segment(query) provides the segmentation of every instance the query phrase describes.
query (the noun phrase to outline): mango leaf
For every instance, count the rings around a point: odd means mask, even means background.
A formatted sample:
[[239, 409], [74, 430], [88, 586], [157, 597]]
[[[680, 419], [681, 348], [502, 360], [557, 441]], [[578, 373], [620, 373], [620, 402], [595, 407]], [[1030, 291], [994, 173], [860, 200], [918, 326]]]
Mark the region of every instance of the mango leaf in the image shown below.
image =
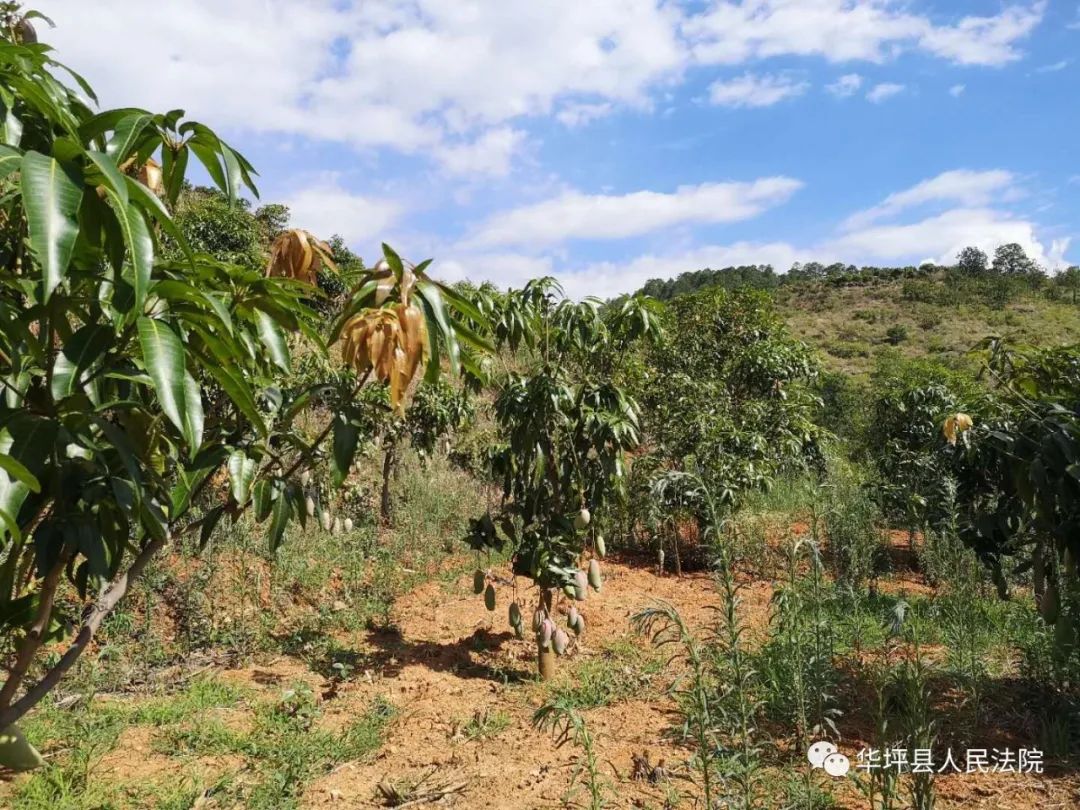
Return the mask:
[[121, 229], [127, 249], [127, 257], [133, 271], [135, 300], [134, 308], [137, 313], [143, 309], [150, 283], [153, 266], [154, 252], [153, 240], [143, 215], [136, 206], [124, 202], [112, 189], [107, 189], [107, 194]]
[[66, 275], [79, 231], [77, 216], [83, 190], [80, 180], [71, 167], [63, 165], [51, 157], [32, 151], [24, 154], [21, 171], [21, 184], [30, 237], [30, 245], [42, 267], [43, 275], [43, 300], [47, 300]]
[[87, 324], [79, 329], [66, 341], [62, 350], [55, 360], [51, 384], [51, 392], [54, 400], [60, 400], [70, 395], [78, 388], [84, 373], [109, 347], [113, 341], [113, 330], [103, 324]]
[[124, 117], [116, 123], [113, 134], [106, 147], [106, 153], [115, 160], [117, 164], [123, 163], [138, 143], [143, 130], [152, 120], [152, 116], [144, 112], [135, 112]]
[[7, 472], [11, 479], [16, 480], [22, 484], [30, 491], [36, 493], [40, 493], [40, 484], [36, 477], [19, 461], [13, 457], [4, 453], [0, 453], [0, 468]]
[[[17, 412], [0, 429], [0, 452], [16, 461], [32, 475], [36, 481], [40, 481], [53, 450], [58, 430], [57, 422], [23, 412]], [[22, 505], [32, 488], [19, 475], [12, 475], [6, 467], [0, 466], [0, 509], [16, 522]]]
[[106, 154], [93, 150], [86, 150], [85, 154], [102, 174], [107, 184], [118, 196], [122, 205], [126, 206], [128, 202], [128, 193], [126, 181], [123, 174], [119, 170], [115, 162]]
[[260, 309], [255, 312], [260, 337], [266, 345], [275, 364], [284, 371], [289, 372], [291, 364], [289, 349], [284, 334], [278, 324], [271, 315]]
[[229, 456], [228, 469], [230, 480], [232, 497], [237, 504], [242, 505], [247, 502], [251, 492], [251, 488], [257, 469], [257, 460], [248, 457], [242, 450], [236, 450]]
[[241, 375], [235, 374], [228, 368], [203, 357], [201, 364], [206, 371], [211, 374], [244, 416], [248, 418], [260, 435], [266, 436], [268, 431], [251, 389]]
[[279, 492], [273, 506], [273, 515], [268, 536], [270, 549], [272, 553], [277, 551], [283, 539], [285, 530], [292, 515], [292, 505], [290, 499], [286, 497], [284, 492]]
[[[416, 284], [415, 293], [423, 302], [426, 315], [429, 321], [429, 332], [435, 332], [431, 328], [433, 321], [437, 328], [442, 340], [442, 345], [446, 351], [452, 373], [456, 375], [460, 371], [459, 346], [455, 333], [451, 325], [440, 290], [434, 283], [423, 279], [418, 279]], [[438, 362], [434, 356], [430, 362]]]
[[201, 396], [197, 385], [186, 369], [183, 345], [174, 331], [166, 323], [141, 316], [138, 321], [138, 330], [145, 368], [153, 381], [162, 409], [184, 437], [193, 457], [201, 442], [203, 421]]
[[348, 475], [356, 451], [359, 438], [359, 429], [343, 416], [337, 416], [333, 425], [333, 441], [331, 461], [332, 476], [335, 487], [339, 487]]
[[189, 243], [159, 198], [150, 191], [146, 186], [132, 178], [126, 177], [128, 188], [132, 201], [137, 203], [153, 217], [167, 234], [174, 239], [184, 252], [190, 264], [194, 267], [195, 261], [194, 256]]
[[266, 519], [271, 513], [273, 492], [271, 482], [264, 479], [256, 482], [253, 488], [252, 496], [253, 500], [254, 514], [256, 521], [260, 523]]

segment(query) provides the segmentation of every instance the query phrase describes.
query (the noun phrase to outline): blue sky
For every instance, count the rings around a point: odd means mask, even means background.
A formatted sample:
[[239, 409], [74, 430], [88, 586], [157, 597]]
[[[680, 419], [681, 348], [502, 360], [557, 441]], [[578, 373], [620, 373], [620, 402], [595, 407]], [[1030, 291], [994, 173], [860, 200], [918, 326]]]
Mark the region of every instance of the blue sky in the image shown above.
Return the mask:
[[290, 204], [297, 224], [323, 235], [340, 232], [362, 256], [371, 257], [384, 239], [415, 260], [434, 255], [438, 275], [516, 285], [538, 274], [557, 275], [571, 295], [612, 295], [637, 288], [648, 278], [737, 263], [772, 263], [782, 272], [795, 260], [890, 264], [950, 259], [965, 244], [987, 249], [1016, 240], [1050, 270], [1080, 261], [1080, 46], [1080, 4], [1069, 1], [946, 2], [942, 0], [584, 0], [160, 0], [38, 0], [58, 26], [42, 37], [96, 86], [104, 106], [182, 107], [223, 134], [258, 166], [263, 200]]

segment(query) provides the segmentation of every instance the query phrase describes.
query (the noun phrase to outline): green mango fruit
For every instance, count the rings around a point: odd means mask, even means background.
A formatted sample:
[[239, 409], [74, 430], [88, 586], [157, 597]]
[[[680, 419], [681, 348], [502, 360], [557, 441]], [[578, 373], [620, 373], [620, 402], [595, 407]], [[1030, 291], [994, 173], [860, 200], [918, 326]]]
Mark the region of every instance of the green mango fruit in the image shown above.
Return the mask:
[[573, 599], [574, 598], [578, 601], [585, 601], [588, 594], [588, 582], [587, 575], [585, 571], [578, 570], [575, 575]]
[[45, 765], [44, 760], [40, 754], [26, 739], [18, 726], [12, 725], [0, 733], [0, 765], [15, 772], [32, 770]]
[[595, 541], [595, 550], [598, 557], [602, 559], [606, 556], [606, 544], [603, 535], [597, 534]]
[[478, 595], [484, 592], [486, 580], [486, 576], [484, 572], [478, 569], [474, 572], [473, 585], [474, 594]]
[[589, 510], [583, 507], [578, 514], [574, 517], [573, 522], [574, 528], [579, 531], [585, 529], [589, 524], [591, 520], [591, 516]]
[[595, 559], [590, 561], [588, 569], [588, 584], [598, 592], [600, 592], [602, 587], [602, 580], [599, 562]]
[[489, 584], [484, 593], [484, 601], [486, 608], [490, 611], [494, 611], [496, 606], [496, 593], [493, 585]]
[[508, 612], [509, 623], [512, 627], [516, 627], [517, 625], [522, 624], [522, 616], [520, 608], [516, 602], [511, 602]]

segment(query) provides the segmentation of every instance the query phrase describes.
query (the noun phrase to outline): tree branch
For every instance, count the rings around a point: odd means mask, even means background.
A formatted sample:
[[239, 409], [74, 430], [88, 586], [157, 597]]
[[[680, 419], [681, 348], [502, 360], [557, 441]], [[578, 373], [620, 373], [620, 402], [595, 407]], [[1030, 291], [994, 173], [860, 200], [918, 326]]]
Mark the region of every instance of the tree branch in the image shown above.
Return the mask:
[[[69, 543], [64, 543], [56, 561], [43, 580], [37, 613], [34, 621], [19, 647], [14, 665], [0, 692], [0, 711], [6, 710], [32, 663], [35, 655], [43, 642], [50, 623], [55, 597], [64, 568], [75, 550]], [[6, 728], [7, 724], [0, 725], [0, 729]]]

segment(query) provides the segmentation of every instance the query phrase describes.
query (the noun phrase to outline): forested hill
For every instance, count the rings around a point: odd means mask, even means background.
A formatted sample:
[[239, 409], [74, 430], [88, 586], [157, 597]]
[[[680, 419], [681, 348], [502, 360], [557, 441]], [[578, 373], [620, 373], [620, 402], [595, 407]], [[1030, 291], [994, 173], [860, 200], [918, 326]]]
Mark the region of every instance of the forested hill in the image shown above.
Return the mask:
[[1075, 267], [1049, 276], [1022, 255], [995, 256], [995, 263], [969, 248], [954, 267], [933, 266], [882, 268], [808, 263], [779, 274], [769, 265], [752, 265], [686, 272], [673, 279], [648, 281], [640, 291], [665, 301], [707, 287], [734, 289], [742, 287], [770, 290], [779, 310], [794, 334], [816, 347], [828, 368], [855, 373], [869, 372], [882, 357], [898, 354], [905, 357], [931, 356], [950, 365], [963, 366], [969, 362], [968, 353], [979, 340], [990, 335], [1008, 336], [1019, 343], [1048, 346], [1080, 342], [1080, 269]]

